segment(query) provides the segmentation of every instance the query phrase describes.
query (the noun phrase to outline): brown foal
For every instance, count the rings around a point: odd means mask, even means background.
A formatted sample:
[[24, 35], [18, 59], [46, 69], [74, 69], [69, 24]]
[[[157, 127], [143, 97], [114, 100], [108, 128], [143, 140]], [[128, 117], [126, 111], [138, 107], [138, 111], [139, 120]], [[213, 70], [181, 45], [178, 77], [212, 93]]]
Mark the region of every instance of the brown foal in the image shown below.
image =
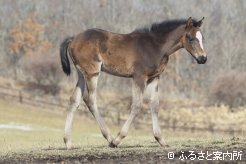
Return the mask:
[[[138, 29], [128, 34], [119, 34], [106, 31], [99, 29], [90, 29], [73, 37], [70, 37], [64, 40], [60, 48], [60, 55], [63, 70], [68, 76], [71, 71], [69, 60], [70, 57], [78, 72], [78, 81], [70, 101], [65, 127], [65, 132], [64, 141], [68, 149], [71, 148], [71, 131], [74, 112], [79, 106], [81, 97], [96, 120], [103, 135], [109, 143], [109, 147], [116, 147], [127, 134], [131, 124], [141, 109], [143, 101], [143, 95], [146, 89], [151, 93], [148, 98], [152, 116], [153, 132], [155, 138], [161, 146], [165, 146], [165, 142], [161, 136], [161, 132], [158, 120], [159, 103], [158, 92], [158, 85], [159, 77], [167, 65], [169, 56], [179, 49], [184, 48], [196, 59], [199, 64], [204, 64], [207, 59], [202, 43], [203, 37], [200, 28], [202, 24], [203, 18], [199, 21], [190, 18], [187, 20], [172, 20], [154, 24], [147, 28]], [[98, 78], [101, 71], [117, 76], [132, 78], [133, 83], [132, 88], [132, 102], [130, 115], [115, 139], [114, 139], [99, 112], [97, 106], [96, 97], [96, 93]]]

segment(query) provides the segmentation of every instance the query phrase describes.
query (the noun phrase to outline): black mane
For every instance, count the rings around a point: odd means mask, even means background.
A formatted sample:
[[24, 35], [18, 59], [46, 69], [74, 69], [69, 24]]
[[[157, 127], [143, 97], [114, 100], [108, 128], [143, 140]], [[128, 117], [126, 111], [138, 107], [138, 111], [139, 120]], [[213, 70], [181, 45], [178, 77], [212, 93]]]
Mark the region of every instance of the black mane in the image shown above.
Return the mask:
[[[170, 31], [180, 25], [185, 24], [187, 20], [185, 19], [177, 19], [173, 20], [168, 20], [158, 23], [154, 23], [148, 27], [139, 28], [135, 30], [133, 31], [137, 33], [139, 32], [142, 33], [152, 32], [155, 33], [164, 33]], [[194, 26], [197, 22], [197, 21], [193, 19]]]

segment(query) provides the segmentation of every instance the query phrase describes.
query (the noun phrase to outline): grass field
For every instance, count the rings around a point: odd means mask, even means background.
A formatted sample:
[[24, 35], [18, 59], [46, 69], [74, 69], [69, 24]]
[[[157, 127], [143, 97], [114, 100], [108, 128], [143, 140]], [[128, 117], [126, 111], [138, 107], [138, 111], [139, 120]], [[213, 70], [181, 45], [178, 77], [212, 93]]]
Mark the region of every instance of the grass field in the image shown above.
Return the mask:
[[[154, 163], [181, 162], [179, 158], [183, 155], [187, 156], [186, 162], [192, 162], [189, 158], [189, 151], [194, 151], [197, 158], [200, 151], [212, 153], [216, 151], [225, 152], [242, 151], [242, 160], [246, 160], [246, 140], [245, 136], [232, 136], [220, 134], [208, 134], [185, 132], [179, 132], [163, 129], [163, 135], [170, 147], [163, 148], [159, 147], [152, 136], [151, 127], [138, 130], [132, 128], [129, 134], [117, 148], [109, 148], [107, 142], [102, 136], [94, 120], [77, 114], [74, 121], [73, 134], [73, 142], [74, 148], [71, 150], [66, 150], [63, 141], [63, 130], [66, 114], [64, 111], [53, 111], [4, 101], [0, 101], [0, 163], [66, 163], [91, 162], [110, 163], [119, 162], [124, 163], [133, 162], [138, 163], [143, 162]], [[117, 134], [119, 127], [110, 125], [113, 135]], [[168, 152], [174, 152], [175, 159], [168, 159]]]

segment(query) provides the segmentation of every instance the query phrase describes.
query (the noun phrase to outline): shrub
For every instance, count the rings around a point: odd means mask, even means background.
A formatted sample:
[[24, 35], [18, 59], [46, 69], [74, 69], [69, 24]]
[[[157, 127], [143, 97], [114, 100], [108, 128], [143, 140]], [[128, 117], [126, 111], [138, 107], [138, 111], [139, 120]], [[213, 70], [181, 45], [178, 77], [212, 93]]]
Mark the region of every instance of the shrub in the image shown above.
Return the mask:
[[33, 86], [37, 86], [34, 88], [43, 90], [45, 93], [49, 93], [55, 95], [59, 93], [60, 91], [60, 82], [62, 79], [62, 73], [60, 63], [58, 59], [57, 57], [57, 60], [54, 56], [42, 55], [38, 55], [38, 56], [26, 58], [25, 62], [24, 63], [24, 67], [25, 73], [30, 74], [27, 76], [31, 76], [33, 80], [36, 84], [29, 87], [33, 88]]
[[209, 96], [208, 100], [210, 105], [218, 105], [222, 104], [227, 105], [231, 108], [233, 107], [237, 107], [246, 105], [246, 74], [241, 72], [231, 71], [233, 72], [225, 73], [221, 76], [217, 77], [218, 78], [214, 81], [213, 81], [210, 89]]
[[30, 18], [24, 19], [19, 21], [18, 25], [17, 25], [13, 27], [9, 30], [9, 36], [10, 38], [8, 47], [10, 56], [12, 57], [11, 61], [15, 64], [24, 56], [30, 56], [34, 54], [43, 54], [47, 52], [48, 50], [52, 48], [52, 46], [51, 42], [44, 37], [45, 27], [45, 26], [40, 23], [33, 17], [28, 17]]

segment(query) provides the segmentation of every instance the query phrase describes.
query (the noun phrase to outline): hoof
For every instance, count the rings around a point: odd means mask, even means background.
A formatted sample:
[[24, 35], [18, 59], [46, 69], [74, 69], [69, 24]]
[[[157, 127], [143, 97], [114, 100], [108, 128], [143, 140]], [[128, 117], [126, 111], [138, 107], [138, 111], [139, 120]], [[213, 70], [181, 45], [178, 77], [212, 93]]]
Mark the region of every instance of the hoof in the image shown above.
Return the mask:
[[161, 147], [165, 148], [169, 148], [170, 146], [167, 144], [160, 144]]
[[166, 148], [171, 147], [169, 145], [162, 141], [163, 142], [159, 142], [158, 140], [158, 144], [159, 143], [161, 147]]
[[110, 142], [109, 145], [109, 147], [114, 148], [116, 148], [118, 146], [116, 145], [112, 142]]
[[108, 138], [104, 136], [108, 142], [108, 143], [112, 143], [113, 142], [113, 138], [114, 137], [110, 136]]
[[166, 148], [171, 147], [169, 145], [165, 143], [165, 141], [161, 138], [159, 137], [155, 137], [156, 141], [160, 144], [161, 147]]
[[68, 140], [64, 137], [64, 142], [66, 146], [67, 150], [73, 149], [72, 148], [71, 139], [70, 141]]

